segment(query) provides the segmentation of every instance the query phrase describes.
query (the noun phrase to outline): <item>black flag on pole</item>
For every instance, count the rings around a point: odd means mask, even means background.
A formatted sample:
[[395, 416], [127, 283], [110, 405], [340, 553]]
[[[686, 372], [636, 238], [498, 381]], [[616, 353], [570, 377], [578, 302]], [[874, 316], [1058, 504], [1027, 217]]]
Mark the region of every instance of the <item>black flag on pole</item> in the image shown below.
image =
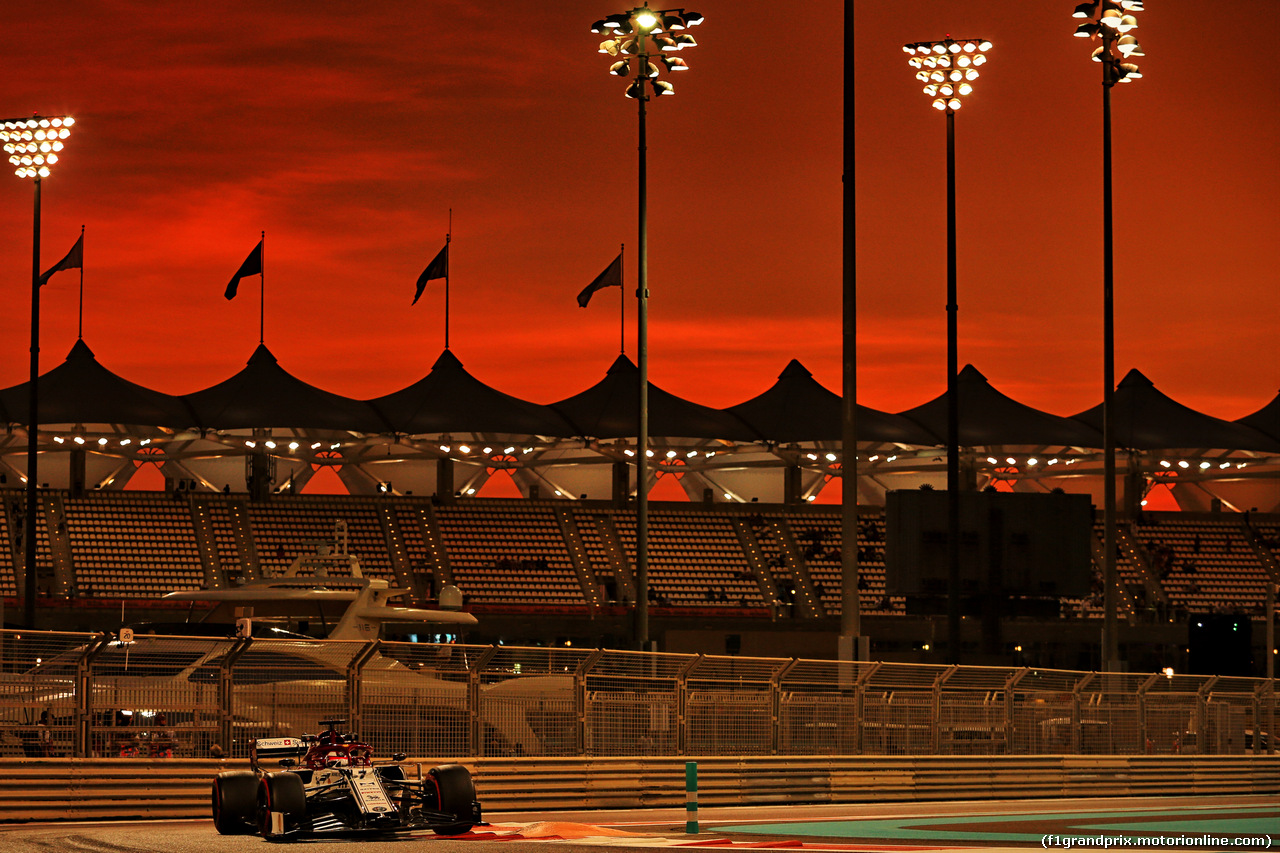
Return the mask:
[[83, 233], [72, 248], [64, 258], [40, 276], [38, 285], [43, 286], [51, 276], [60, 271], [76, 268], [83, 268], [83, 243], [84, 237]]
[[443, 278], [448, 279], [448, 258], [449, 240], [417, 279], [415, 295], [411, 305], [415, 304], [423, 293], [427, 283], [431, 280]]
[[240, 279], [247, 276], [263, 274], [262, 257], [263, 242], [260, 240], [231, 279], [224, 294], [225, 298], [229, 300], [236, 296]]
[[614, 286], [623, 287], [622, 253], [620, 252], [607, 268], [602, 272], [585, 288], [577, 295], [578, 306], [585, 308], [596, 291], [606, 287]]

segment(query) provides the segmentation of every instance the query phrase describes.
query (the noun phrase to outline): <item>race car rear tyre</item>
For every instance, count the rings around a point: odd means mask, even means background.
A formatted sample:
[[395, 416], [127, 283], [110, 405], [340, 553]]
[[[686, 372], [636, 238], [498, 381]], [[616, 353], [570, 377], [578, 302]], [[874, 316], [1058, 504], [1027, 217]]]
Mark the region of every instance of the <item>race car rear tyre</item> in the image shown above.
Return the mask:
[[215, 776], [212, 787], [212, 813], [215, 827], [219, 834], [230, 835], [251, 834], [255, 827], [258, 779], [252, 771], [224, 771]]
[[298, 818], [304, 815], [306, 810], [306, 800], [304, 786], [299, 776], [290, 772], [266, 773], [262, 778], [257, 791], [256, 810], [258, 829], [261, 836], [265, 838], [273, 835], [271, 821], [271, 812], [280, 812], [284, 814], [287, 827], [290, 818]]
[[455, 764], [436, 766], [428, 772], [436, 781], [439, 792], [439, 800], [438, 811], [452, 815], [460, 820], [456, 823], [433, 827], [435, 833], [441, 835], [459, 835], [470, 831], [474, 824], [472, 820], [475, 789], [470, 773], [465, 767]]

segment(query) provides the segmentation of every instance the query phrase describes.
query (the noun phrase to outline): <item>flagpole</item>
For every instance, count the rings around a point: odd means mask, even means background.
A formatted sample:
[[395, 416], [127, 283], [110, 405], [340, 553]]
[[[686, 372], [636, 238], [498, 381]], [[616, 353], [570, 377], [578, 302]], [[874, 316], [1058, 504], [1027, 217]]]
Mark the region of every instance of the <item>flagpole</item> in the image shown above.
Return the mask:
[[446, 236], [445, 259], [445, 324], [444, 347], [448, 351], [450, 347], [449, 330], [450, 306], [449, 257], [449, 245], [451, 241], [452, 219], [452, 210], [450, 207], [448, 230]]
[[261, 233], [261, 244], [262, 248], [259, 256], [260, 276], [260, 344], [264, 344], [265, 288], [265, 229]]
[[619, 276], [620, 312], [620, 353], [625, 355], [625, 305], [626, 301], [625, 292], [625, 284], [624, 280], [625, 274], [625, 244], [620, 244]]
[[78, 335], [78, 339], [82, 341], [83, 335], [83, 288], [84, 283], [83, 260], [83, 243], [85, 227], [82, 223], [82, 230], [80, 239], [81, 253], [80, 273], [79, 296]]

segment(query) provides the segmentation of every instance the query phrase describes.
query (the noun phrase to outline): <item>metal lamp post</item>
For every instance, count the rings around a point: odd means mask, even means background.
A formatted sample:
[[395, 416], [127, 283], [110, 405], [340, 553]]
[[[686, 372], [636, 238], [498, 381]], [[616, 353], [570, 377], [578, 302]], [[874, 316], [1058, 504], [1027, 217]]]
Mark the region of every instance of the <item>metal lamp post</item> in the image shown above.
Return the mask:
[[1093, 0], [1076, 6], [1072, 17], [1091, 19], [1078, 25], [1074, 36], [1101, 40], [1102, 44], [1092, 52], [1092, 60], [1102, 63], [1103, 149], [1103, 316], [1104, 360], [1103, 429], [1104, 480], [1104, 622], [1102, 658], [1102, 669], [1109, 672], [1121, 670], [1118, 636], [1118, 582], [1116, 562], [1116, 528], [1115, 441], [1113, 393], [1115, 385], [1113, 291], [1114, 278], [1110, 92], [1115, 84], [1141, 78], [1138, 66], [1126, 61], [1131, 56], [1145, 55], [1135, 38], [1127, 34], [1138, 26], [1132, 13], [1143, 9], [1143, 0]]
[[638, 102], [638, 255], [637, 293], [638, 436], [635, 455], [637, 502], [635, 645], [642, 650], [648, 646], [648, 529], [649, 519], [647, 489], [649, 429], [648, 419], [647, 282], [647, 173], [646, 108], [650, 95], [673, 95], [675, 89], [670, 82], [658, 79], [661, 65], [670, 73], [689, 69], [684, 60], [673, 54], [697, 44], [687, 29], [704, 21], [701, 14], [680, 9], [655, 10], [643, 6], [612, 15], [592, 24], [592, 32], [604, 34], [608, 37], [600, 43], [599, 52], [619, 58], [609, 68], [612, 75], [632, 78], [624, 94]]
[[909, 55], [908, 64], [917, 71], [916, 78], [924, 84], [923, 92], [932, 99], [931, 106], [946, 114], [947, 216], [947, 454], [948, 534], [948, 652], [952, 663], [960, 663], [961, 640], [960, 623], [959, 507], [958, 368], [956, 215], [954, 118], [965, 97], [973, 92], [973, 83], [980, 75], [978, 68], [986, 62], [985, 52], [993, 46], [985, 39], [953, 39], [949, 36], [942, 41], [908, 44], [902, 49]]
[[34, 626], [37, 579], [36, 562], [36, 520], [38, 509], [38, 444], [37, 440], [39, 355], [41, 194], [42, 179], [48, 177], [56, 163], [75, 122], [71, 116], [44, 117], [37, 115], [30, 118], [19, 118], [0, 121], [0, 139], [18, 178], [32, 178], [35, 187], [32, 268], [30, 353], [27, 442], [26, 504], [24, 534], [24, 621], [29, 628]]

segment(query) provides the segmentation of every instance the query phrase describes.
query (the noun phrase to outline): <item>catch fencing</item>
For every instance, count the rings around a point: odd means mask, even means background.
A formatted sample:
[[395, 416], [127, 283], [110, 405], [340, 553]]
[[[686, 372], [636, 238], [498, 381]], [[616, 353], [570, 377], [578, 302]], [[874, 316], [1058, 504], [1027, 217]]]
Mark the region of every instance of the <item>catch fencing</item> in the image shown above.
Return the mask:
[[649, 756], [1208, 755], [1273, 754], [1277, 706], [1273, 681], [1234, 677], [1082, 672], [1040, 669], [707, 656], [589, 649], [138, 635], [126, 644], [113, 635], [0, 631], [0, 755], [165, 758], [245, 757], [253, 738], [313, 733], [324, 719], [339, 718], [373, 744], [378, 755], [461, 756], [476, 758]]

